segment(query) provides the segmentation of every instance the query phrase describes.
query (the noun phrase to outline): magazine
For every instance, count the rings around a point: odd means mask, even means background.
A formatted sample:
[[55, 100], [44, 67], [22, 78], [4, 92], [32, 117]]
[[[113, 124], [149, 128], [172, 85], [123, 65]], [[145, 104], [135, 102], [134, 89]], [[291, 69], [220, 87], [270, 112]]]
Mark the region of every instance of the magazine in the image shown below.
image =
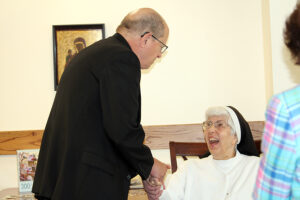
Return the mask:
[[20, 193], [31, 192], [32, 187], [35, 174], [38, 157], [39, 151], [39, 149], [32, 149], [28, 150], [17, 150], [17, 161], [18, 179], [19, 191]]

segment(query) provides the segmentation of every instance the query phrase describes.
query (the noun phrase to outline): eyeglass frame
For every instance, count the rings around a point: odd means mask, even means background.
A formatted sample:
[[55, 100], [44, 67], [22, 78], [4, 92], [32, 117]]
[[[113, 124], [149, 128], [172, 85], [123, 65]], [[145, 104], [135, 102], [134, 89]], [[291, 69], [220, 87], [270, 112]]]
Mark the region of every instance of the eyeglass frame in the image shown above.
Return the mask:
[[[151, 36], [157, 41], [164, 46], [161, 47], [161, 53], [164, 53], [168, 48], [169, 47], [160, 40], [152, 34]], [[146, 36], [144, 35], [151, 32], [145, 32], [140, 36], [142, 37]]]
[[[215, 122], [209, 121], [204, 121], [202, 124], [202, 126], [203, 132], [209, 129], [213, 126], [215, 126], [213, 127], [217, 129], [220, 130], [227, 127], [231, 127], [228, 122], [227, 122], [223, 120], [219, 120]], [[216, 127], [216, 123], [220, 123], [221, 122], [225, 122], [226, 126], [224, 127]], [[205, 124], [207, 124], [207, 122], [211, 122], [211, 125], [207, 127]], [[208, 128], [205, 128], [206, 127]]]

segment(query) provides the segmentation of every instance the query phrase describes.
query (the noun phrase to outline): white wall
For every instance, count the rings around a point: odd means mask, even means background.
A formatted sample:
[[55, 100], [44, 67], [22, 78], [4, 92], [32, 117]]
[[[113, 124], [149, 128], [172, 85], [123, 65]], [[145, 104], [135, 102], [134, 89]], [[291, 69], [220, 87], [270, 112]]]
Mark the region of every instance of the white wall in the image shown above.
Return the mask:
[[296, 4], [297, 0], [290, 0], [286, 1], [278, 0], [270, 0], [270, 9], [271, 31], [272, 53], [273, 78], [274, 86], [274, 93], [279, 93], [300, 83], [300, 67], [293, 64], [290, 54], [287, 48], [284, 44], [283, 39], [283, 31], [285, 24], [286, 19], [293, 10]]
[[[52, 34], [52, 25], [65, 24], [82, 24], [105, 23], [107, 36], [113, 35], [115, 29], [121, 20], [129, 11], [141, 7], [152, 7], [162, 14], [170, 26], [169, 48], [164, 58], [155, 64], [150, 70], [143, 72], [141, 84], [142, 92], [142, 121], [143, 125], [197, 123], [203, 120], [203, 113], [208, 106], [215, 105], [232, 105], [238, 108], [244, 115], [247, 120], [264, 120], [264, 112], [266, 104], [265, 92], [261, 0], [229, 0], [225, 1], [213, 0], [189, 0], [185, 1], [175, 0], [154, 0], [150, 1], [142, 0], [112, 1], [90, 0], [83, 1], [65, 0], [10, 0], [0, 2], [0, 58], [0, 131], [15, 130], [43, 129], [45, 125], [55, 94], [54, 90]], [[9, 175], [13, 181], [7, 182], [0, 178], [0, 189], [7, 187], [16, 187], [16, 166], [9, 164], [14, 162], [15, 156], [0, 156], [0, 176]]]

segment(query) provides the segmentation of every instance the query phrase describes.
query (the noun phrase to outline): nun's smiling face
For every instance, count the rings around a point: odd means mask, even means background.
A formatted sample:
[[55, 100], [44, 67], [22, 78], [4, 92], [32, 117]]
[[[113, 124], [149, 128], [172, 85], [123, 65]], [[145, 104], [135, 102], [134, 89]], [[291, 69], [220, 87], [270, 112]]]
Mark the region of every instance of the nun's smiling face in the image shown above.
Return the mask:
[[231, 127], [228, 125], [227, 120], [228, 122], [227, 116], [223, 115], [219, 115], [221, 116], [212, 116], [207, 119], [203, 126], [204, 126], [204, 137], [207, 144], [209, 150], [214, 159], [219, 160], [226, 160], [231, 158], [235, 156], [236, 151], [235, 147], [237, 143], [237, 139], [236, 135], [231, 133]]

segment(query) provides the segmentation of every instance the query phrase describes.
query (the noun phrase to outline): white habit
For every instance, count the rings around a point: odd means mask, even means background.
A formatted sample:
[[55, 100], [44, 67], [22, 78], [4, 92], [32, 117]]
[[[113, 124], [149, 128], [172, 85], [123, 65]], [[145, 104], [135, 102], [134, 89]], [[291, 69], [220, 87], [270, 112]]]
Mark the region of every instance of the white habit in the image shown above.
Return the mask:
[[162, 200], [225, 200], [248, 200], [252, 199], [252, 194], [254, 187], [259, 164], [259, 158], [254, 156], [248, 156], [241, 154], [237, 151], [235, 157], [227, 160], [214, 160], [211, 155], [209, 157], [201, 159], [191, 159], [186, 161], [179, 167], [175, 173], [167, 177], [166, 188], [159, 199]]

